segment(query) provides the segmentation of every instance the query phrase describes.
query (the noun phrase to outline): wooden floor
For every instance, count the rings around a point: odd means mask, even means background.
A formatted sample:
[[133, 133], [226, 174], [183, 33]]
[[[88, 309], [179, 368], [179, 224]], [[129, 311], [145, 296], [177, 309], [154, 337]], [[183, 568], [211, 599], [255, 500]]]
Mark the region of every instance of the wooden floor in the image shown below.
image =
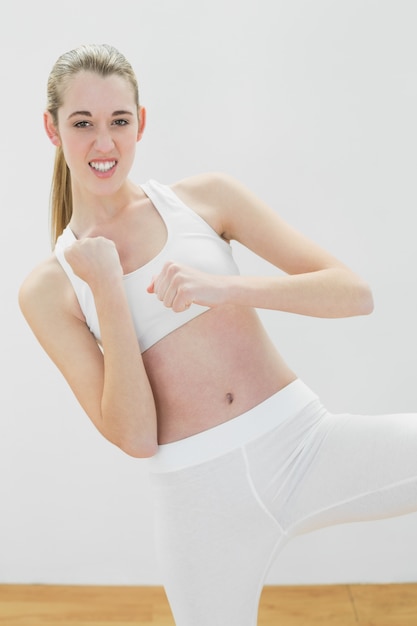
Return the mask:
[[[174, 626], [164, 591], [159, 587], [100, 587], [0, 585], [0, 625], [5, 626]], [[417, 584], [396, 585], [355, 585], [284, 587], [273, 586], [265, 587], [262, 595], [259, 619], [259, 626], [417, 626]]]

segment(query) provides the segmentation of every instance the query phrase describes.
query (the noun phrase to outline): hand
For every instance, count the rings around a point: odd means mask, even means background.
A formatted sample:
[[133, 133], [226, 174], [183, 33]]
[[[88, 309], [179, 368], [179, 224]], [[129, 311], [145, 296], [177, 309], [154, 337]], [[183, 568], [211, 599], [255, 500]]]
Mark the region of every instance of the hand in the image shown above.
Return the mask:
[[226, 277], [207, 274], [186, 266], [171, 262], [169, 262], [164, 265], [160, 274], [153, 278], [152, 282], [147, 289], [148, 293], [153, 293], [163, 302], [165, 306], [171, 308], [176, 312], [181, 312], [189, 308], [193, 303], [199, 305], [212, 307], [221, 303], [221, 288], [224, 283]]
[[88, 283], [91, 287], [103, 280], [109, 281], [115, 277], [121, 277], [123, 273], [118, 253], [115, 245], [112, 240], [99, 236], [100, 237], [85, 238], [77, 241], [65, 250], [65, 257], [76, 275]]

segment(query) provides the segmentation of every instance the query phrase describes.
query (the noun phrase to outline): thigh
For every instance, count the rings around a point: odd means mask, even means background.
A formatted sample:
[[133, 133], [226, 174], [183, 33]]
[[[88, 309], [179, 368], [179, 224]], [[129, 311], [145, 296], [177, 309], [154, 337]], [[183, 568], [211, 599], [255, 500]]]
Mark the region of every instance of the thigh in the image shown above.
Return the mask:
[[167, 594], [177, 626], [229, 626], [234, 623], [243, 626], [256, 626], [258, 605], [264, 578], [274, 552], [282, 539], [282, 534], [277, 523], [258, 500], [248, 479], [245, 459], [241, 450], [237, 450], [219, 459], [205, 463], [196, 467], [151, 477], [155, 496], [156, 530], [158, 558]]
[[417, 510], [417, 414], [407, 414], [372, 416], [350, 415], [333, 415], [325, 413], [314, 434], [306, 443], [291, 470], [292, 476], [287, 488], [280, 493], [273, 503], [275, 513], [289, 533], [305, 532], [330, 525], [356, 521], [368, 521], [410, 513]]

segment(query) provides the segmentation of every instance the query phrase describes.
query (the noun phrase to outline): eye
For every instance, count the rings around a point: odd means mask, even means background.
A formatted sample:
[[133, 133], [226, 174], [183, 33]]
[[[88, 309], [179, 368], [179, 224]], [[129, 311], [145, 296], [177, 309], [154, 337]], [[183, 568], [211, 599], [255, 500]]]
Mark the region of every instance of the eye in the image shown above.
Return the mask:
[[113, 124], [117, 126], [125, 126], [129, 124], [128, 120], [124, 119], [117, 119], [113, 121]]
[[90, 122], [86, 120], [81, 120], [83, 121], [76, 122], [74, 125], [74, 127], [79, 128], [86, 128], [90, 126]]

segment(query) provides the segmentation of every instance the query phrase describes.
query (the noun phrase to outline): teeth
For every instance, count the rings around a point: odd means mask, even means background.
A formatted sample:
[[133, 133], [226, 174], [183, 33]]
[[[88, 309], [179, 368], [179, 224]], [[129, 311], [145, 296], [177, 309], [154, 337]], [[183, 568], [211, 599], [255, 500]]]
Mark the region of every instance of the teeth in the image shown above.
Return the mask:
[[101, 172], [106, 172], [113, 168], [115, 166], [116, 162], [117, 161], [97, 162], [93, 162], [90, 162], [90, 166], [94, 169]]

